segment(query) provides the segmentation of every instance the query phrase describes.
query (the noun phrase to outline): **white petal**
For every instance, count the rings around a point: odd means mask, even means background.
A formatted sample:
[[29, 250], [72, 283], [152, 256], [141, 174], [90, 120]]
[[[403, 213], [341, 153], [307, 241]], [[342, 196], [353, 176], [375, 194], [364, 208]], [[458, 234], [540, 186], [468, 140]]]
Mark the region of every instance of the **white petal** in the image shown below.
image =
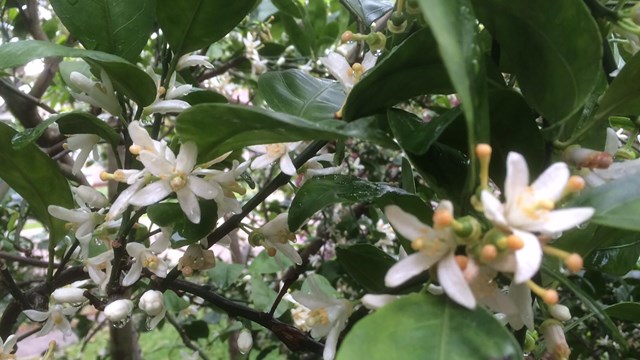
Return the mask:
[[147, 249], [143, 244], [139, 243], [131, 242], [132, 243], [127, 243], [126, 248], [127, 253], [132, 257], [137, 258], [139, 258]]
[[519, 310], [517, 315], [520, 319], [522, 323], [530, 329], [534, 329], [534, 317], [532, 307], [532, 300], [531, 291], [529, 287], [525, 284], [521, 284], [511, 283], [509, 295], [513, 300], [516, 306]]
[[504, 186], [505, 198], [508, 204], [515, 202], [519, 194], [523, 192], [528, 185], [529, 179], [529, 173], [527, 164], [523, 156], [518, 153], [510, 152], [507, 159], [507, 173]]
[[535, 181], [532, 185], [536, 199], [547, 199], [555, 202], [559, 199], [566, 186], [570, 174], [567, 165], [564, 163], [554, 163], [545, 170]]
[[208, 182], [198, 177], [194, 176], [188, 176], [188, 186], [194, 194], [201, 198], [209, 200], [215, 198], [220, 193], [220, 188], [218, 184]]
[[110, 221], [120, 217], [129, 205], [130, 200], [133, 195], [144, 185], [144, 181], [139, 181], [127, 187], [128, 188], [121, 192], [117, 199], [113, 203], [105, 217], [105, 221]]
[[392, 226], [397, 232], [408, 240], [413, 241], [419, 238], [426, 239], [435, 237], [435, 231], [431, 228], [423, 223], [415, 216], [402, 210], [401, 208], [395, 205], [390, 205], [385, 207], [385, 214]]
[[487, 218], [489, 220], [493, 223], [500, 226], [507, 226], [507, 221], [504, 215], [504, 206], [494, 195], [484, 189], [481, 194], [481, 198], [483, 206], [484, 214]]
[[542, 259], [542, 249], [539, 241], [537, 237], [530, 233], [524, 231], [514, 230], [513, 231], [516, 236], [523, 240], [524, 244], [524, 248], [515, 251], [515, 256], [517, 264], [517, 268], [515, 274], [514, 281], [516, 284], [520, 284], [528, 280], [536, 274], [540, 267]]
[[287, 153], [280, 157], [280, 167], [282, 172], [290, 176], [294, 176], [297, 172], [295, 167], [288, 153]]
[[129, 200], [130, 204], [137, 206], [145, 206], [157, 203], [166, 197], [173, 192], [170, 185], [168, 181], [160, 180], [146, 186], [135, 193]]
[[361, 301], [364, 306], [369, 309], [372, 310], [378, 309], [394, 301], [399, 299], [399, 296], [395, 295], [381, 294], [380, 295], [374, 294], [367, 294], [362, 297]]
[[124, 278], [122, 282], [122, 285], [126, 287], [132, 285], [140, 278], [142, 270], [142, 265], [140, 261], [136, 260], [131, 266], [130, 270], [129, 271]]
[[134, 144], [139, 146], [146, 150], [150, 151], [156, 148], [154, 142], [147, 131], [142, 127], [138, 121], [133, 121], [128, 127], [129, 134]]
[[259, 153], [264, 154], [267, 152], [266, 147], [266, 145], [252, 145], [247, 147], [252, 151]]
[[166, 314], [166, 309], [162, 309], [164, 310], [159, 314], [152, 318], [149, 323], [149, 330], [150, 330], [154, 329], [165, 316]]
[[300, 265], [302, 264], [302, 259], [299, 254], [294, 247], [290, 244], [289, 243], [283, 244], [279, 242], [275, 242], [271, 243], [277, 250], [281, 252], [288, 258], [294, 262], [295, 264]]
[[446, 293], [452, 300], [465, 307], [470, 309], [474, 309], [476, 305], [476, 300], [469, 286], [466, 281], [462, 272], [456, 260], [453, 252], [449, 252], [438, 264], [438, 280], [444, 289]]
[[45, 312], [29, 309], [31, 310], [25, 310], [23, 311], [25, 315], [33, 321], [40, 322], [44, 321], [48, 318], [50, 313], [49, 312]]
[[363, 61], [361, 63], [365, 70], [365, 71], [369, 70], [375, 66], [378, 58], [370, 51], [365, 54]]
[[592, 208], [582, 207], [584, 208], [570, 208], [553, 211], [546, 215], [548, 218], [541, 227], [540, 227], [535, 230], [547, 234], [552, 234], [567, 230], [583, 223], [590, 219], [594, 213], [594, 209]]
[[161, 114], [176, 113], [180, 113], [185, 110], [191, 107], [191, 106], [188, 102], [180, 100], [162, 100], [154, 103], [145, 108], [145, 113], [157, 113]]
[[206, 68], [213, 68], [213, 65], [208, 61], [208, 57], [203, 55], [183, 55], [179, 60], [176, 67], [178, 71], [188, 67], [200, 65]]
[[75, 160], [72, 170], [72, 174], [75, 175], [79, 172], [84, 165], [90, 154], [92, 150], [92, 148], [85, 148], [80, 151], [80, 152]]
[[177, 87], [171, 89], [166, 93], [165, 98], [166, 99], [175, 99], [183, 96], [187, 94], [192, 91], [193, 87], [194, 86], [190, 85], [186, 84], [187, 85], [181, 85]]
[[260, 156], [256, 158], [255, 158], [251, 164], [251, 168], [254, 169], [259, 169], [267, 167], [269, 165], [277, 159], [273, 157], [268, 154], [264, 154]]
[[197, 160], [197, 156], [198, 152], [196, 144], [193, 142], [187, 142], [181, 145], [180, 150], [177, 157], [176, 170], [183, 173], [191, 173], [195, 165]]
[[55, 205], [48, 205], [48, 211], [50, 215], [56, 218], [70, 222], [77, 223], [81, 223], [85, 222], [90, 219], [92, 213], [75, 210], [71, 210]]
[[353, 71], [351, 67], [345, 58], [341, 55], [334, 52], [330, 52], [327, 57], [321, 57], [320, 60], [327, 69], [337, 80], [341, 82], [344, 87], [350, 89], [354, 84], [354, 79], [352, 75]]
[[388, 287], [396, 287], [402, 284], [411, 278], [427, 270], [440, 259], [440, 256], [430, 256], [422, 252], [416, 252], [393, 265], [388, 271], [385, 277], [385, 285]]
[[140, 163], [142, 162], [146, 169], [154, 175], [158, 177], [167, 177], [173, 175], [174, 165], [176, 165], [164, 157], [164, 154], [158, 154], [154, 152], [146, 151], [142, 151], [139, 156]]
[[323, 353], [323, 360], [333, 360], [335, 357], [337, 344], [342, 326], [336, 323], [331, 329], [327, 336]]
[[16, 344], [18, 339], [16, 335], [11, 335], [6, 338], [6, 340], [2, 347], [2, 351], [7, 354], [11, 352], [13, 348]]
[[36, 336], [36, 337], [40, 337], [45, 335], [52, 331], [55, 325], [52, 317], [49, 317], [44, 325], [41, 329]]
[[176, 192], [179, 204], [182, 210], [190, 221], [195, 224], [200, 223], [200, 219], [201, 215], [199, 205], [197, 199], [195, 195], [189, 188], [186, 187], [181, 189]]
[[618, 149], [621, 145], [621, 143], [616, 133], [612, 128], [608, 127], [607, 130], [607, 134], [606, 138], [604, 151], [612, 155], [616, 153]]

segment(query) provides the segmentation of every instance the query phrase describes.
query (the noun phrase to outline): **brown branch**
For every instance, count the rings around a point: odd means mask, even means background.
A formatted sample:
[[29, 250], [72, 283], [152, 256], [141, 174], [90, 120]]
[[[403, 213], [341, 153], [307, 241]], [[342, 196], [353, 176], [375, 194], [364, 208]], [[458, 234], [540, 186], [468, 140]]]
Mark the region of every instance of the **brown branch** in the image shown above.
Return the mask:
[[40, 22], [38, 11], [38, 0], [26, 0], [26, 10], [24, 13], [28, 28], [30, 33], [35, 40], [48, 41], [48, 38], [41, 27]]
[[0, 261], [0, 278], [7, 287], [9, 291], [15, 300], [19, 302], [22, 307], [28, 307], [29, 303], [25, 295], [16, 284], [11, 274], [4, 261]]
[[166, 312], [165, 318], [177, 331], [184, 345], [188, 348], [192, 350], [197, 352], [201, 359], [205, 360], [209, 360], [209, 359], [205, 352], [190, 339], [188, 335], [184, 329], [177, 321], [174, 316], [170, 312]]
[[307, 351], [319, 354], [323, 354], [324, 345], [310, 337], [308, 334], [293, 326], [274, 318], [267, 313], [257, 311], [246, 306], [232, 301], [209, 290], [200, 285], [178, 279], [169, 284], [169, 288], [175, 291], [183, 291], [200, 297], [217, 307], [223, 310], [231, 317], [240, 317], [254, 322], [272, 331], [279, 339], [283, 343], [292, 351]]
[[205, 72], [196, 79], [200, 83], [204, 81], [223, 74], [231, 69], [240, 65], [244, 62], [250, 60], [244, 56], [239, 56], [234, 58], [211, 70]]
[[48, 261], [41, 260], [34, 258], [25, 257], [17, 255], [2, 251], [0, 251], [0, 258], [8, 261], [17, 262], [37, 267], [47, 268], [49, 264], [48, 265]]

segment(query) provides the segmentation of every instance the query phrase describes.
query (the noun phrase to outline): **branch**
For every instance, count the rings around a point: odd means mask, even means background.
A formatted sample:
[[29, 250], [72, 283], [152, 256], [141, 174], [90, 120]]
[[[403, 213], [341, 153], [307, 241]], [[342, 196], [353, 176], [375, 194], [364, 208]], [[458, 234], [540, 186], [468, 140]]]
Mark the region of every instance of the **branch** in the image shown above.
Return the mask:
[[123, 224], [116, 238], [115, 242], [117, 242], [118, 246], [114, 246], [114, 258], [112, 262], [112, 269], [109, 282], [107, 286], [107, 290], [110, 295], [116, 292], [119, 287], [120, 275], [123, 265], [123, 260], [127, 255], [126, 248], [127, 240], [127, 236], [137, 221], [146, 211], [146, 207], [143, 207], [136, 212], [128, 221], [125, 220], [129, 217], [130, 210], [126, 211], [123, 216]]
[[7, 287], [9, 291], [15, 300], [19, 302], [23, 308], [29, 307], [29, 302], [25, 295], [19, 288], [16, 284], [11, 274], [4, 261], [0, 261], [0, 277], [2, 281]]
[[279, 339], [283, 343], [292, 351], [309, 351], [318, 354], [323, 354], [324, 345], [310, 337], [308, 334], [291, 325], [282, 322], [266, 313], [256, 311], [244, 305], [236, 303], [221, 296], [199, 285], [183, 280], [176, 280], [169, 284], [169, 288], [175, 291], [184, 291], [200, 297], [226, 312], [230, 317], [241, 317], [254, 322], [272, 331]]
[[196, 79], [200, 83], [204, 81], [223, 74], [231, 69], [240, 65], [244, 62], [249, 60], [244, 56], [239, 56], [234, 58], [211, 70], [205, 72]]
[[[242, 207], [242, 212], [231, 217], [207, 237], [207, 248], [211, 248], [216, 243], [232, 231], [237, 228], [241, 221], [273, 192], [287, 183], [292, 177], [281, 172], [281, 173], [261, 190]], [[297, 170], [319, 151], [322, 147], [326, 145], [326, 141], [314, 141], [292, 162]], [[169, 283], [177, 278], [180, 273], [176, 266], [172, 269], [164, 280], [160, 283], [159, 288], [162, 292], [167, 289]]]
[[30, 33], [35, 40], [48, 41], [48, 38], [41, 27], [38, 12], [38, 0], [26, 0], [26, 10], [24, 13], [28, 28]]
[[166, 312], [165, 317], [170, 324], [175, 328], [182, 340], [182, 341], [186, 347], [197, 352], [201, 359], [205, 360], [209, 360], [209, 359], [205, 352], [191, 340], [186, 332], [183, 327], [179, 324], [175, 318], [170, 312]]
[[30, 258], [17, 255], [9, 253], [2, 251], [0, 251], [0, 259], [2, 259], [14, 262], [18, 262], [22, 264], [30, 265], [32, 266], [45, 268], [49, 266], [48, 261], [41, 260], [34, 258]]

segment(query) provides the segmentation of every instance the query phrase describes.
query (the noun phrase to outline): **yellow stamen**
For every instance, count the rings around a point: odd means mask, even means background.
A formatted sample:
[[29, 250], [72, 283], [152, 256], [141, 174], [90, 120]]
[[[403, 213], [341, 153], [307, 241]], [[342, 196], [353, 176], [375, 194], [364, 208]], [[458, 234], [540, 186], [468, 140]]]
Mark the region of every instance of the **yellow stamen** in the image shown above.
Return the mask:
[[458, 266], [460, 267], [460, 269], [464, 271], [467, 268], [469, 259], [466, 256], [462, 255], [456, 255], [455, 258], [456, 261]]
[[507, 237], [507, 246], [509, 249], [514, 251], [522, 249], [524, 246], [524, 241], [519, 237], [513, 234], [512, 234]]
[[562, 260], [569, 270], [574, 273], [578, 272], [582, 269], [583, 265], [583, 258], [579, 254], [575, 253], [570, 253], [566, 251], [547, 245], [543, 246], [543, 252], [548, 255], [553, 256]]
[[481, 251], [481, 259], [486, 262], [490, 262], [494, 260], [497, 256], [498, 255], [498, 251], [496, 246], [492, 244], [486, 244], [488, 245], [484, 245]]
[[353, 76], [355, 82], [359, 82], [360, 79], [365, 70], [364, 66], [362, 64], [358, 63], [354, 63], [352, 66]]
[[105, 171], [102, 171], [99, 176], [102, 181], [106, 181], [114, 179], [114, 174], [111, 174]]
[[426, 240], [422, 238], [416, 238], [416, 239], [412, 241], [411, 246], [415, 251], [419, 251], [425, 248], [426, 246]]
[[556, 304], [558, 302], [559, 298], [557, 291], [552, 289], [547, 289], [543, 288], [529, 279], [526, 283], [533, 293], [540, 297], [544, 302], [550, 305]]
[[483, 189], [488, 187], [489, 175], [489, 166], [492, 150], [491, 146], [488, 144], [478, 144], [475, 149], [478, 159], [480, 163], [480, 187]]
[[454, 220], [453, 216], [449, 211], [445, 210], [436, 210], [433, 215], [433, 219], [434, 227], [437, 228], [442, 228], [450, 225]]
[[317, 324], [325, 325], [329, 324], [330, 321], [328, 313], [325, 308], [320, 308], [313, 310], [309, 313], [309, 317], [307, 320], [307, 325], [311, 327], [312, 327]]
[[132, 144], [129, 148], [130, 153], [134, 155], [139, 155], [140, 153], [143, 149], [138, 145]]
[[267, 253], [270, 257], [274, 257], [276, 255], [277, 251], [275, 248], [267, 248]]
[[352, 40], [353, 36], [353, 32], [349, 31], [345, 31], [342, 35], [341, 37], [341, 41], [344, 43], [345, 43]]

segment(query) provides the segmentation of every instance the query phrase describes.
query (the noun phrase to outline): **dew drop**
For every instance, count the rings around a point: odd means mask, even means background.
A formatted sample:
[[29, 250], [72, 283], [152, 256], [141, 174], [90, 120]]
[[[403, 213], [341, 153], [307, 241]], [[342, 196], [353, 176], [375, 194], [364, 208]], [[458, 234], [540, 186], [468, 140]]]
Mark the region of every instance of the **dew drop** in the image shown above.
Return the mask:
[[131, 315], [128, 315], [127, 317], [119, 321], [116, 321], [110, 323], [116, 328], [122, 328], [130, 321], [131, 317]]

